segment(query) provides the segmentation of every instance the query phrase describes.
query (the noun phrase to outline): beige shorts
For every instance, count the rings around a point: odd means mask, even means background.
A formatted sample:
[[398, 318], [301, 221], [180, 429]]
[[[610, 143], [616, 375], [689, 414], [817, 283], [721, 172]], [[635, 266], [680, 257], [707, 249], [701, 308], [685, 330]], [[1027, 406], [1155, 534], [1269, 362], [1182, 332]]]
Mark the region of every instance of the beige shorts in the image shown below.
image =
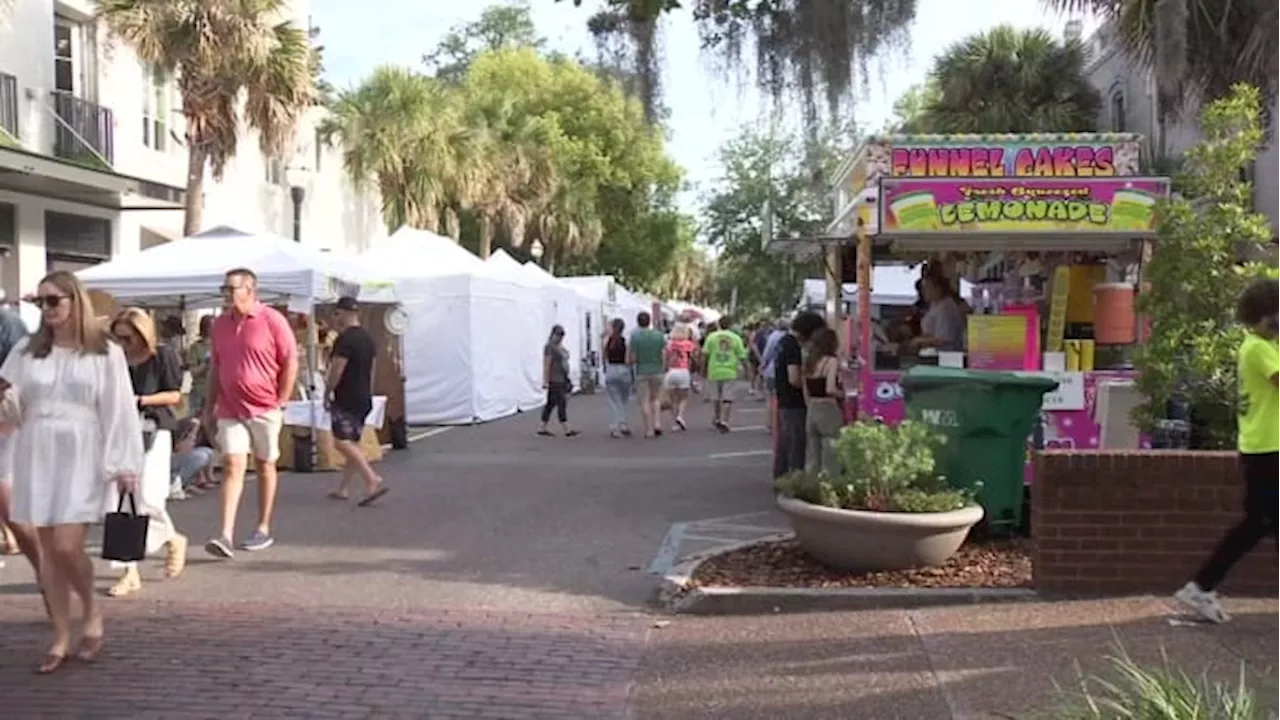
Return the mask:
[[710, 391], [711, 399], [715, 402], [724, 402], [731, 403], [739, 398], [742, 384], [740, 380], [730, 380], [726, 381], [710, 381]]
[[274, 463], [278, 460], [280, 453], [280, 438], [283, 422], [282, 410], [277, 409], [256, 417], [242, 420], [220, 418], [217, 422], [217, 440], [220, 451], [226, 455], [253, 455], [257, 460]]
[[657, 401], [661, 396], [663, 388], [664, 379], [665, 375], [642, 375], [635, 378], [635, 390], [638, 401], [642, 403], [645, 402]]

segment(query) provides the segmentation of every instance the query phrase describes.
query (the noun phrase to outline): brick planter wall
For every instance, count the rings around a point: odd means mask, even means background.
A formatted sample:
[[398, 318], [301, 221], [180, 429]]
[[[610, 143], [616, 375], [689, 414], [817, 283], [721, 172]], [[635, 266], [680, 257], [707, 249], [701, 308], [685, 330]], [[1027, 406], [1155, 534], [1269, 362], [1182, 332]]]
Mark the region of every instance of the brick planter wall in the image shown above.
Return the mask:
[[[1187, 581], [1241, 512], [1243, 489], [1235, 453], [1158, 451], [1046, 451], [1038, 454], [1031, 494], [1031, 524], [1034, 541], [1033, 566], [1035, 589], [1045, 593], [1094, 594], [1144, 592], [1171, 593]], [[1277, 596], [1277, 556], [1275, 543], [1267, 538], [1235, 568], [1220, 589], [1225, 593]]]

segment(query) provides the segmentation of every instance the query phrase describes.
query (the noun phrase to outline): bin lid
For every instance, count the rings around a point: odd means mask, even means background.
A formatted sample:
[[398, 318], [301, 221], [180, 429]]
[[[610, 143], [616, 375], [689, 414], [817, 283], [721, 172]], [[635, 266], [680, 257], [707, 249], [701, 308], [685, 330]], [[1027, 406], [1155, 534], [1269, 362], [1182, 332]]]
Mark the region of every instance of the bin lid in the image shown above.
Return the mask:
[[925, 365], [911, 368], [901, 379], [900, 385], [905, 390], [953, 385], [978, 385], [1025, 388], [1048, 392], [1056, 389], [1059, 385], [1058, 381], [1051, 377], [1036, 373], [1004, 372], [966, 369]]

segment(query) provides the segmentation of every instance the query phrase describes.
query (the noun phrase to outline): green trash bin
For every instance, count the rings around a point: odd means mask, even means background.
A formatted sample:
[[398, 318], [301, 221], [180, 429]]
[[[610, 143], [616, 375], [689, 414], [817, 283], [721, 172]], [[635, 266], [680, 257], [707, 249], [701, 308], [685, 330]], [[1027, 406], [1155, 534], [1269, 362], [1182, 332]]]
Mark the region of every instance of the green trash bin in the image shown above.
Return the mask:
[[1044, 394], [1058, 388], [1058, 381], [1039, 374], [966, 370], [931, 366], [918, 366], [906, 372], [901, 382], [909, 418], [932, 426], [948, 439], [937, 458], [939, 471], [956, 487], [972, 487], [982, 482], [979, 499], [986, 512], [986, 523], [991, 527], [1018, 527], [1022, 520], [1024, 475], [1027, 437], [1035, 430]]

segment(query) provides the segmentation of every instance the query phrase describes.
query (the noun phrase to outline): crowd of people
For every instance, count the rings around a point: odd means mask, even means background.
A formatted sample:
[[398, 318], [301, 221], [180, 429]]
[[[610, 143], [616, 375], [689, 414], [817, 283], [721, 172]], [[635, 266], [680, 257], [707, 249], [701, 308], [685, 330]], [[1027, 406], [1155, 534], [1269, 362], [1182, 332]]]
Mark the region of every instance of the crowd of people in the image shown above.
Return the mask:
[[[60, 271], [46, 275], [29, 301], [40, 309], [40, 321], [33, 333], [15, 312], [0, 310], [0, 519], [6, 553], [24, 555], [33, 568], [52, 630], [52, 640], [34, 670], [53, 674], [69, 659], [92, 663], [105, 648], [103, 612], [93, 590], [94, 565], [86, 551], [89, 529], [128, 500], [147, 521], [146, 556], [164, 551], [164, 577], [177, 578], [186, 568], [188, 541], [167, 510], [167, 501], [221, 486], [220, 526], [204, 547], [215, 558], [231, 560], [237, 550], [260, 551], [270, 548], [284, 407], [295, 395], [299, 364], [297, 342], [285, 314], [259, 301], [256, 274], [244, 268], [227, 272], [222, 290], [223, 312], [202, 319], [199, 337], [182, 352], [183, 329], [179, 318], [167, 318], [157, 325], [148, 311], [130, 306], [109, 319], [98, 316], [87, 290], [73, 274]], [[345, 500], [357, 480], [363, 488], [362, 507], [374, 503], [389, 490], [364, 457], [358, 444], [372, 403], [377, 348], [371, 334], [361, 327], [356, 299], [340, 298], [329, 319], [338, 333], [330, 354], [324, 396], [335, 447], [345, 460], [342, 477], [330, 497]], [[258, 480], [258, 513], [253, 531], [235, 544], [236, 519], [250, 457]], [[107, 594], [115, 598], [134, 594], [143, 587], [138, 562], [116, 563], [121, 575]], [[73, 646], [72, 596], [82, 605], [80, 641]], [[221, 458], [221, 481], [211, 472], [216, 456]], [[185, 404], [189, 414], [180, 420], [178, 409]]]
[[[721, 433], [730, 433], [734, 404], [745, 396], [777, 400], [775, 477], [800, 469], [837, 470], [833, 441], [843, 423], [844, 391], [838, 337], [820, 315], [807, 312], [771, 323], [754, 323], [739, 331], [728, 315], [710, 323], [675, 322], [663, 331], [656, 328], [650, 312], [639, 312], [630, 334], [623, 318], [612, 319], [602, 340], [603, 378], [610, 414], [608, 433], [613, 438], [632, 437], [632, 404], [638, 405], [644, 438], [660, 438], [664, 433], [663, 410], [670, 414], [669, 432], [688, 430], [685, 415], [692, 394], [701, 394], [714, 405], [712, 426]], [[548, 424], [555, 414], [566, 437], [581, 434], [568, 423], [568, 401], [572, 392], [563, 328], [554, 325], [544, 349], [543, 385], [547, 393], [537, 435], [554, 436]]]

